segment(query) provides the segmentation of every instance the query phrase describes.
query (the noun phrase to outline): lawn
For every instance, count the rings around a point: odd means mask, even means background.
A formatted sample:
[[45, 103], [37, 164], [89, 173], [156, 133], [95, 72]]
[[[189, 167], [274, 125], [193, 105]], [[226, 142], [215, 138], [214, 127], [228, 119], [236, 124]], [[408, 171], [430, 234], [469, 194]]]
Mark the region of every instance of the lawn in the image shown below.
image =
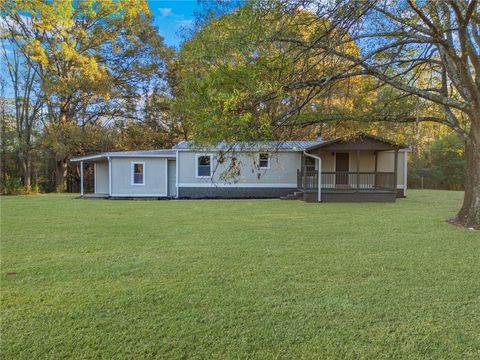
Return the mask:
[[409, 197], [394, 204], [310, 204], [298, 201], [261, 200], [147, 201], [80, 200], [71, 195], [52, 195], [1, 198], [1, 321], [1, 351], [3, 359], [68, 358], [198, 358], [209, 359], [254, 358], [314, 359], [323, 358], [422, 358], [480, 358], [480, 232], [458, 228], [444, 222], [461, 204], [462, 192], [410, 191]]

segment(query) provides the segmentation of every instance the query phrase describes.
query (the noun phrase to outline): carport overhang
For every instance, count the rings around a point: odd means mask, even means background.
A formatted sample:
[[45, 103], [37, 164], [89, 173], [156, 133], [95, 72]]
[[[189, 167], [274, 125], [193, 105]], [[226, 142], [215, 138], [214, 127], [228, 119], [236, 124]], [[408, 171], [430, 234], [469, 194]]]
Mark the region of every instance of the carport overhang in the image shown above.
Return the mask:
[[[107, 155], [103, 154], [93, 155], [74, 158], [71, 159], [70, 162], [75, 163], [79, 163], [80, 167], [80, 196], [84, 198], [84, 163], [94, 163], [95, 167], [96, 167], [98, 162], [108, 162], [108, 170], [109, 192], [109, 197], [111, 193], [111, 157]], [[96, 168], [94, 170], [96, 173]]]
[[91, 162], [104, 161], [108, 161], [109, 157], [109, 156], [102, 154], [98, 155], [93, 155], [73, 158], [69, 161], [75, 163], [82, 162]]

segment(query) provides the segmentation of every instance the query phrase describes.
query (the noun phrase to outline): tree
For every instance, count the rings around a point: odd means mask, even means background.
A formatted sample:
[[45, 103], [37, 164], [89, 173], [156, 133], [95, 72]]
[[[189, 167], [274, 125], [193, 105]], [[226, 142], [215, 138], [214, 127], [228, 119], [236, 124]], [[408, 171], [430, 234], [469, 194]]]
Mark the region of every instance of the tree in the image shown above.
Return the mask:
[[[480, 14], [478, 0], [425, 1], [353, 0], [339, 0], [328, 2], [317, 0], [259, 0], [246, 3], [254, 12], [256, 22], [279, 23], [274, 34], [265, 33], [264, 42], [277, 45], [283, 55], [292, 59], [291, 72], [282, 78], [281, 84], [275, 84], [289, 93], [301, 91], [316, 94], [312, 99], [304, 95], [304, 101], [290, 107], [276, 118], [288, 121], [289, 126], [298, 126], [298, 117], [308, 118], [307, 122], [345, 121], [407, 123], [431, 121], [447, 126], [455, 131], [465, 144], [467, 164], [465, 178], [465, 193], [463, 205], [457, 215], [450, 221], [464, 226], [480, 228]], [[372, 102], [360, 102], [358, 107], [346, 112], [344, 108], [329, 110], [328, 103], [319, 111], [310, 111], [310, 103], [347, 79], [356, 79], [360, 77], [370, 79], [376, 99]], [[312, 15], [305, 24], [317, 30], [306, 38], [295, 32], [299, 22], [292, 21], [298, 11], [309, 11]], [[323, 59], [332, 59], [336, 65], [327, 72], [317, 72], [310, 65]], [[358, 45], [360, 51], [351, 51], [353, 45]], [[398, 106], [406, 102], [416, 106]]]
[[[350, 78], [329, 88], [310, 90], [283, 87], [286, 79], [292, 82], [313, 78], [337, 71], [343, 61], [334, 56], [313, 59], [314, 54], [310, 54], [313, 61], [298, 62], [296, 58], [301, 53], [291, 47], [287, 50], [281, 42], [270, 42], [271, 38], [283, 28], [288, 28], [292, 35], [307, 41], [323, 30], [327, 24], [314, 24], [313, 14], [299, 8], [286, 22], [277, 17], [278, 13], [274, 10], [261, 19], [256, 8], [247, 5], [205, 23], [189, 40], [184, 43], [171, 68], [173, 68], [177, 111], [182, 114], [182, 119], [188, 123], [193, 137], [197, 142], [208, 142], [268, 139], [285, 139], [298, 137], [311, 132], [308, 114], [326, 106], [338, 112], [357, 107], [357, 102], [369, 100], [358, 95], [364, 85], [361, 78]], [[343, 51], [354, 54], [359, 50], [354, 44], [348, 44]], [[298, 108], [304, 110], [295, 114], [289, 111]]]
[[[19, 51], [24, 54], [37, 72], [47, 105], [49, 123], [45, 125], [45, 130], [62, 144], [56, 149], [68, 149], [68, 144], [62, 142], [62, 135], [70, 130], [73, 123], [82, 126], [118, 116], [135, 118], [135, 104], [141, 95], [141, 90], [151, 82], [159, 79], [163, 72], [163, 56], [168, 51], [163, 45], [162, 39], [151, 25], [152, 18], [145, 0], [112, 1], [108, 0], [73, 1], [55, 0], [46, 2], [41, 0], [25, 1], [6, 0], [1, 3], [0, 12], [6, 15], [2, 22], [3, 36], [9, 39]], [[57, 188], [64, 188], [67, 159], [73, 154], [62, 151], [55, 151]]]
[[[465, 168], [466, 164], [465, 157], [465, 149], [464, 144], [456, 134], [452, 133], [447, 136], [442, 137], [427, 146], [420, 159], [419, 164], [421, 165], [420, 170], [427, 169], [429, 173], [426, 186], [437, 189], [462, 190], [465, 182]], [[412, 176], [415, 176], [419, 169], [412, 169]]]
[[33, 136], [40, 119], [40, 114], [43, 104], [43, 95], [38, 85], [38, 76], [34, 69], [26, 63], [27, 60], [17, 49], [7, 50], [2, 40], [2, 60], [6, 65], [8, 75], [9, 75], [11, 87], [13, 91], [13, 99], [15, 123], [16, 145], [19, 164], [21, 165], [23, 178], [23, 185], [28, 193], [31, 186], [31, 169], [33, 145]]

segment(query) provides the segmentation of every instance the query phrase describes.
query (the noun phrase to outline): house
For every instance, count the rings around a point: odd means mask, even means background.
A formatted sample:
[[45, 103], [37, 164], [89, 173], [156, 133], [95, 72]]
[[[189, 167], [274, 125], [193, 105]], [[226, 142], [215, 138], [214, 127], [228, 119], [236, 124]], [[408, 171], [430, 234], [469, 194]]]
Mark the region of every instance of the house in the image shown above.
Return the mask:
[[408, 147], [369, 135], [360, 135], [350, 139], [302, 141], [262, 142], [223, 144], [208, 148], [195, 147], [191, 142], [182, 142], [170, 149], [142, 151], [110, 152], [74, 158], [72, 162], [79, 162], [81, 171], [81, 196], [90, 196], [84, 193], [84, 167], [87, 162], [94, 164], [94, 196], [113, 198], [133, 198], [137, 197], [160, 198], [264, 198], [303, 199], [310, 202], [361, 202], [366, 201], [393, 202], [398, 197], [406, 197]]

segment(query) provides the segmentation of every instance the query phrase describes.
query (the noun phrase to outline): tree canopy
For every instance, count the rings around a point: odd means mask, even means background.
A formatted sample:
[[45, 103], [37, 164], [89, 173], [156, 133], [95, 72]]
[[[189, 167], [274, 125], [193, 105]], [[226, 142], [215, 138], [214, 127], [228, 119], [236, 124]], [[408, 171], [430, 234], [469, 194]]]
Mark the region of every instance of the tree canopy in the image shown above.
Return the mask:
[[[342, 113], [363, 107], [373, 99], [360, 95], [366, 81], [359, 78], [347, 79], [327, 88], [312, 91], [284, 85], [298, 81], [308, 82], [313, 79], [336, 73], [344, 61], [334, 56], [303, 56], [303, 62], [296, 59], [301, 54], [297, 46], [269, 40], [283, 29], [287, 29], [291, 35], [308, 41], [328, 27], [328, 23], [315, 23], [313, 14], [307, 11], [299, 10], [287, 19], [279, 18], [275, 9], [267, 14], [265, 18], [259, 19], [259, 14], [254, 7], [245, 6], [237, 10], [208, 22], [190, 39], [183, 44], [174, 64], [177, 70], [179, 92], [177, 102], [184, 118], [191, 123], [194, 139], [199, 142], [271, 139], [312, 136], [309, 116], [328, 107], [331, 112]], [[360, 50], [350, 43], [344, 51], [354, 54]], [[295, 111], [301, 106], [302, 112]]]
[[37, 74], [48, 116], [44, 125], [52, 140], [50, 148], [56, 160], [57, 187], [64, 187], [67, 159], [75, 153], [75, 148], [64, 141], [70, 137], [64, 135], [75, 128], [72, 124], [80, 126], [108, 121], [111, 117], [137, 118], [136, 104], [145, 88], [161, 80], [164, 72], [164, 63], [170, 52], [163, 44], [163, 40], [151, 23], [152, 19], [147, 2], [143, 0], [113, 1], [107, 0], [71, 1], [8, 1], [2, 2], [0, 12], [6, 15], [2, 22], [2, 38], [20, 51]]
[[[327, 2], [316, 0], [281, 1], [275, 0], [258, 0], [249, 2], [239, 10], [211, 19], [191, 41], [197, 44], [193, 53], [208, 59], [202, 78], [192, 84], [204, 84], [197, 88], [188, 86], [183, 94], [199, 108], [205, 109], [209, 116], [199, 116], [195, 127], [201, 129], [203, 125], [214, 134], [199, 132], [200, 138], [216, 140], [215, 134], [229, 134], [225, 129], [235, 129], [235, 138], [247, 139], [251, 136], [259, 138], [271, 138], [273, 131], [283, 127], [297, 129], [309, 124], [322, 124], [326, 122], [385, 122], [394, 124], [426, 121], [439, 123], [452, 129], [465, 142], [467, 163], [465, 181], [465, 199], [461, 210], [452, 221], [477, 227], [480, 223], [480, 14], [478, 1], [393, 1], [342, 0]], [[232, 57], [237, 53], [251, 55], [244, 58]], [[219, 45], [222, 39], [228, 44], [226, 49]], [[199, 49], [207, 49], [211, 54], [202, 53]], [[272, 113], [265, 115], [267, 109], [273, 109]], [[186, 43], [185, 52], [192, 46]], [[265, 48], [271, 57], [264, 56]], [[214, 32], [208, 26], [215, 26]], [[193, 88], [196, 94], [189, 93]]]

